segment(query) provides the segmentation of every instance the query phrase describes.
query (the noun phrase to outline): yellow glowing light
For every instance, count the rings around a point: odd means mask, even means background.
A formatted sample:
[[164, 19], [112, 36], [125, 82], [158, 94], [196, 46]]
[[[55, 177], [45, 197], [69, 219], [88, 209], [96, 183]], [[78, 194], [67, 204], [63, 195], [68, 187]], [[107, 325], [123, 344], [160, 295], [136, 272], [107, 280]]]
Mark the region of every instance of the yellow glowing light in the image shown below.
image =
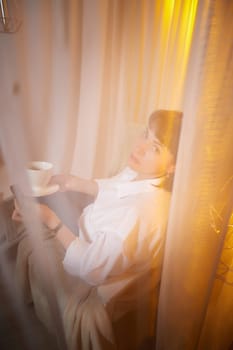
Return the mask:
[[[171, 105], [178, 105], [182, 95], [184, 83], [186, 76], [187, 66], [189, 57], [195, 22], [198, 0], [185, 1], [178, 0], [174, 1], [168, 1], [160, 2], [160, 9], [158, 6], [155, 10], [162, 10], [162, 17], [158, 18], [159, 11], [155, 15], [155, 22], [159, 20], [159, 29], [156, 24], [154, 27], [155, 32], [154, 34], [157, 39], [159, 30], [160, 42], [157, 46], [157, 52], [159, 62], [157, 71], [159, 84], [161, 87], [161, 94], [163, 90], [163, 85], [169, 81], [169, 85], [175, 86], [173, 93], [167, 97]], [[159, 96], [157, 100], [161, 103], [161, 99]]]

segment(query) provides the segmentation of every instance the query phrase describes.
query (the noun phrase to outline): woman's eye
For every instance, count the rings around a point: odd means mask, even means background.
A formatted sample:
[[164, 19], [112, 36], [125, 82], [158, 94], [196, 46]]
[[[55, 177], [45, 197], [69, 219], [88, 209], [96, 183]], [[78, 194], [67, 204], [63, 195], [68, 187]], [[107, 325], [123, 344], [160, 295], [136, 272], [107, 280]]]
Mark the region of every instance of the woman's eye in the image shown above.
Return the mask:
[[158, 146], [154, 145], [152, 148], [153, 152], [158, 153], [160, 152], [160, 150]]

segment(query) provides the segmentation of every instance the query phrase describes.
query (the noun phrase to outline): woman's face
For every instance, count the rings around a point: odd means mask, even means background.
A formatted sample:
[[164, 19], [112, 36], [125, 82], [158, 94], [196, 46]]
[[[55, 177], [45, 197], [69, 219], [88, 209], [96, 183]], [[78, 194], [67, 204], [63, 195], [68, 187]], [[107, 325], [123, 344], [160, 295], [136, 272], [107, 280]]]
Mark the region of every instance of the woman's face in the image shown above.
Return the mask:
[[128, 166], [129, 166], [138, 173], [138, 177], [142, 179], [153, 178], [169, 174], [174, 172], [173, 156], [172, 155], [166, 146], [162, 145], [151, 130], [148, 127], [145, 132], [138, 139], [133, 147], [128, 160]]

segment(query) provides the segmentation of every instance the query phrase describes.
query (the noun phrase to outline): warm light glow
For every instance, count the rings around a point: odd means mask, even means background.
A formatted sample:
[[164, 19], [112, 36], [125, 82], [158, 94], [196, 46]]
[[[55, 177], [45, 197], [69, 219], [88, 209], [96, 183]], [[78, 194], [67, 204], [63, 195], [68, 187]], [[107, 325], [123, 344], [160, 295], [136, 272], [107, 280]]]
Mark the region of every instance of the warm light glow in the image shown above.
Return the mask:
[[[224, 248], [220, 259], [231, 204], [232, 172], [232, 141], [233, 125], [232, 110], [233, 73], [232, 50], [233, 24], [233, 1], [189, 0], [108, 0], [36, 1], [17, 1], [23, 22], [16, 34], [8, 35], [1, 33], [0, 48], [1, 83], [0, 150], [4, 162], [0, 162], [0, 200], [10, 196], [9, 184], [16, 184], [23, 188], [29, 186], [25, 170], [27, 162], [35, 159], [54, 163], [54, 173], [70, 173], [82, 178], [94, 179], [112, 176], [125, 166], [133, 140], [141, 129], [145, 127], [152, 112], [158, 109], [183, 111], [182, 130], [179, 136], [180, 146], [176, 165], [170, 163], [169, 170], [175, 168], [175, 178], [166, 236], [165, 256], [163, 262], [163, 275], [160, 286], [157, 341], [159, 349], [190, 349], [199, 348], [206, 349], [216, 345], [219, 349], [230, 348], [220, 341], [228, 331], [231, 340], [233, 326], [232, 311], [233, 307], [232, 288], [232, 220], [229, 225]], [[68, 197], [64, 202], [56, 201], [56, 210], [67, 218], [75, 218], [72, 228], [77, 233], [77, 206]], [[72, 333], [81, 319], [70, 305], [74, 316], [63, 313], [68, 321], [61, 324], [70, 329], [67, 339], [75, 342], [83, 337]], [[44, 231], [35, 210], [32, 224], [28, 231], [40, 239]], [[132, 245], [136, 249], [139, 240], [145, 244], [149, 242], [140, 235], [133, 241], [128, 240], [129, 255], [133, 256]], [[5, 281], [9, 282], [9, 290], [14, 291], [12, 276], [4, 260]], [[43, 264], [44, 246], [33, 240], [35, 251]], [[213, 293], [214, 299], [207, 312], [209, 297], [216, 284], [218, 293]], [[0, 12], [7, 13], [3, 5], [11, 1], [0, 1]], [[201, 341], [201, 330], [204, 323], [203, 333], [207, 343]], [[16, 304], [16, 293], [12, 293], [12, 305]], [[79, 302], [74, 292], [71, 301]], [[225, 182], [229, 185], [225, 191], [221, 190]], [[62, 288], [56, 288], [60, 297], [63, 292]], [[29, 220], [31, 215], [25, 210], [25, 217]], [[75, 344], [73, 348], [84, 348]]]
[[[187, 68], [195, 23], [197, 6], [198, 0], [180, 1], [157, 1], [153, 3], [153, 7], [149, 7], [148, 2], [140, 2], [140, 16], [133, 7], [129, 17], [132, 19], [125, 22], [125, 57], [126, 61], [125, 78], [127, 88], [125, 97], [128, 107], [128, 113], [134, 122], [145, 122], [147, 117], [146, 109], [148, 102], [151, 107], [150, 111], [159, 107], [165, 107], [175, 109], [181, 109], [184, 85], [187, 74]], [[133, 31], [137, 32], [137, 37], [132, 39], [131, 35]], [[151, 24], [148, 29], [148, 15], [151, 20]], [[148, 88], [151, 92], [151, 97], [148, 96]], [[149, 76], [145, 73], [149, 71]]]

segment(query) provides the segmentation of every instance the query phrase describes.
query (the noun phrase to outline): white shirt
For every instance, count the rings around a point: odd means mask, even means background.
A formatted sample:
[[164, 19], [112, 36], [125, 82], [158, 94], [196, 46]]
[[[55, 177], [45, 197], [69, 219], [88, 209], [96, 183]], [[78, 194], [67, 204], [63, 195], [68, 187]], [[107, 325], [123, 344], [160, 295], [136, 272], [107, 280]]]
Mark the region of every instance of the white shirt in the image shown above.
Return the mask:
[[[96, 200], [90, 205], [85, 208], [79, 220], [79, 237], [72, 242], [68, 248], [63, 262], [65, 270], [70, 274], [79, 276], [92, 285], [100, 285], [109, 281], [120, 282], [136, 276], [143, 271], [155, 265], [160, 266], [162, 261], [162, 251], [167, 221], [170, 195], [170, 194], [158, 186], [161, 184], [161, 179], [151, 179], [136, 181], [132, 181], [136, 178], [137, 173], [127, 167], [119, 174], [109, 179], [97, 180], [99, 191]], [[120, 284], [122, 289], [124, 282]]]

